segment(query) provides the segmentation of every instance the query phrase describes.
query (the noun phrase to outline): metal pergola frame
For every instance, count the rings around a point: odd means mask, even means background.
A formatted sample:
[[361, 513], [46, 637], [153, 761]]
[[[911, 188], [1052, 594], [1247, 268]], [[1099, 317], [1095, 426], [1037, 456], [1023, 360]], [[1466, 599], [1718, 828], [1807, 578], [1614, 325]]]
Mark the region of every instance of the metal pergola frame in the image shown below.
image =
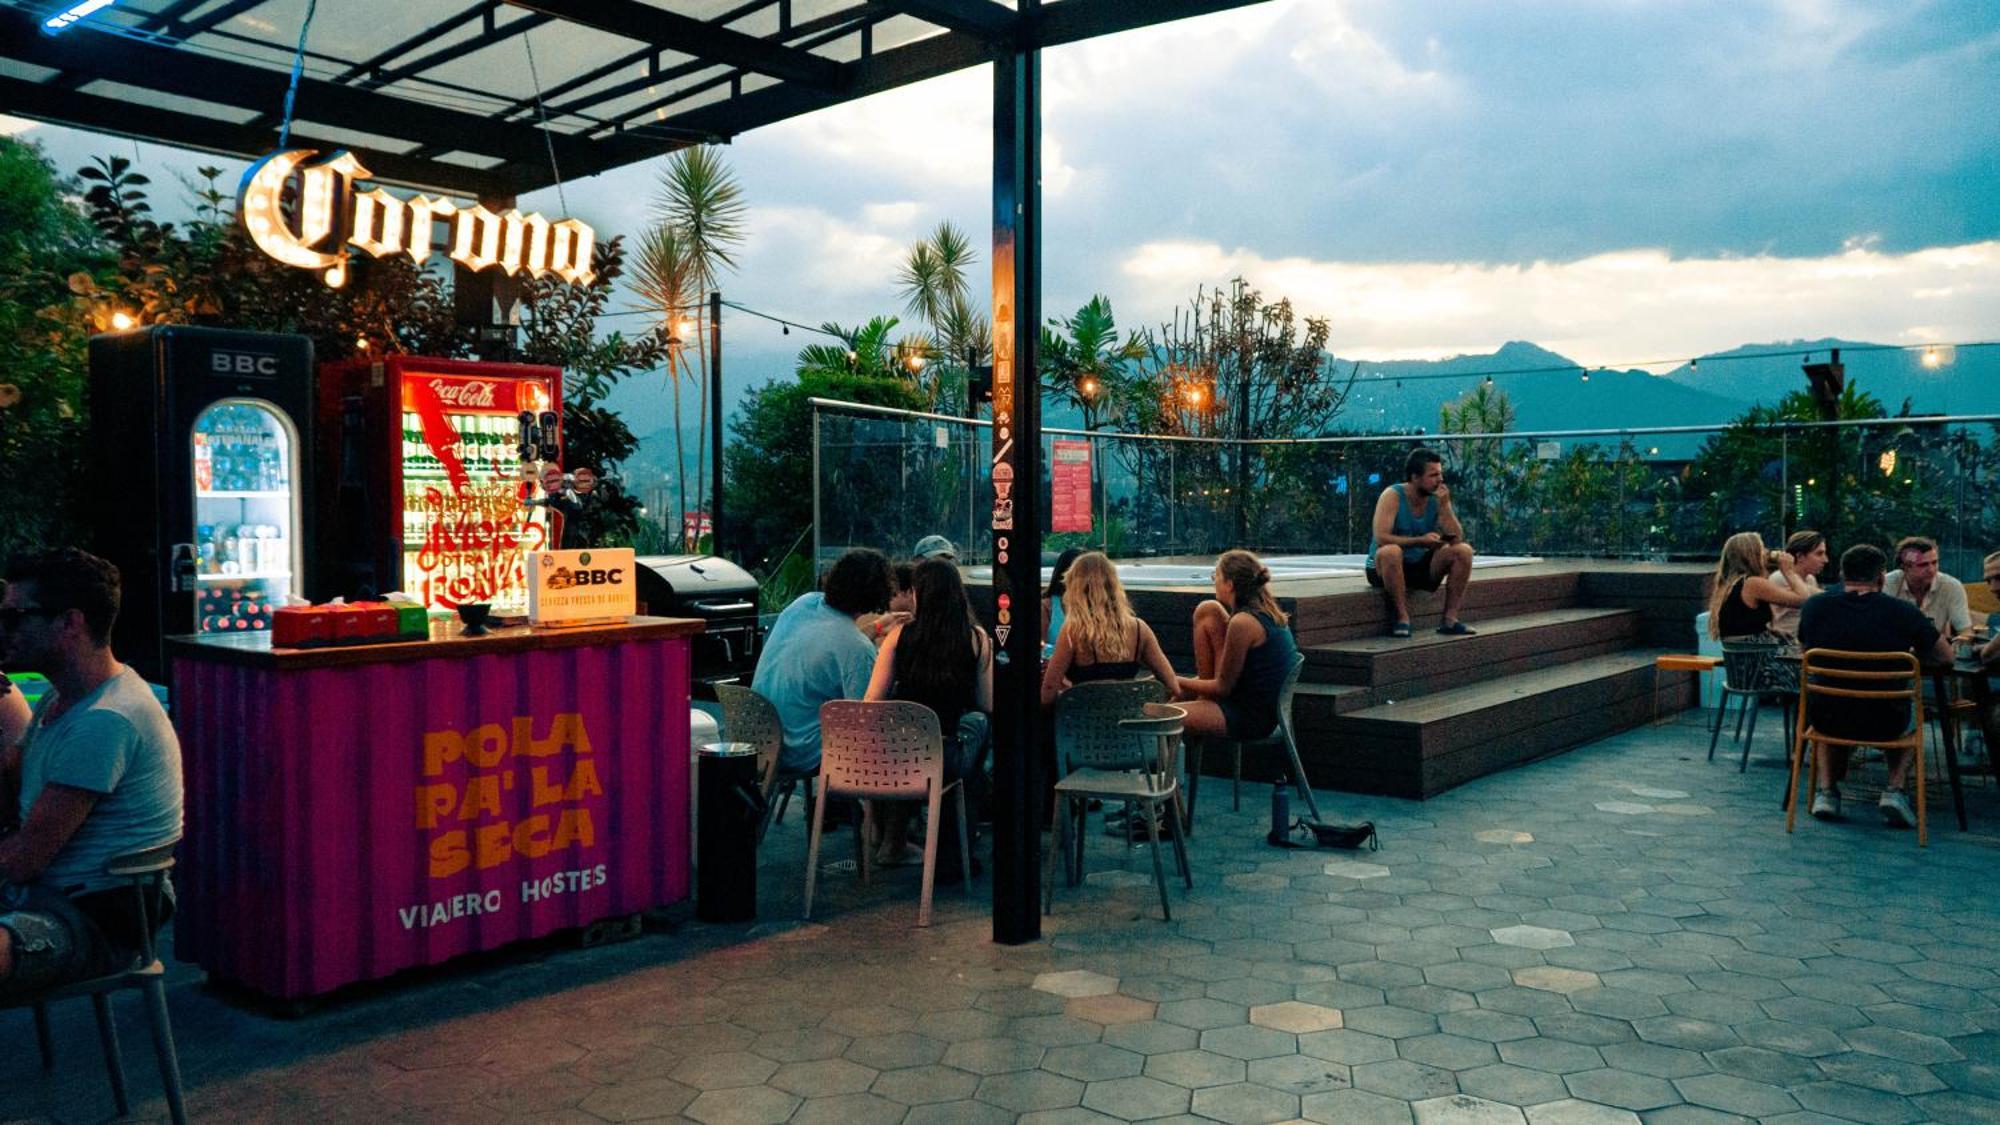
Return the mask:
[[[1031, 50], [1245, 5], [1255, 0], [1058, 0], [1022, 13], [993, 0], [840, 0], [812, 5], [816, 15], [794, 18], [808, 0], [746, 0], [732, 5], [603, 0], [360, 0], [386, 10], [414, 4], [439, 10], [416, 34], [389, 35], [356, 58], [331, 55], [307, 42], [308, 72], [299, 83], [294, 147], [350, 148], [382, 181], [503, 199], [707, 142], [724, 142], [757, 127]], [[276, 148], [291, 48], [304, 7], [296, 0], [157, 0], [119, 5], [55, 37], [39, 33], [40, 19], [56, 0], [0, 0], [0, 112], [88, 130], [250, 159]], [[474, 57], [521, 59], [523, 35], [554, 36], [589, 33], [591, 64], [538, 90], [478, 90], [461, 71]], [[236, 121], [190, 109], [189, 101], [235, 110]], [[892, 20], [898, 43], [877, 47]], [[95, 83], [116, 83], [118, 92], [92, 91]], [[694, 6], [713, 12], [705, 18], [683, 13]], [[343, 139], [350, 129], [373, 143]]]

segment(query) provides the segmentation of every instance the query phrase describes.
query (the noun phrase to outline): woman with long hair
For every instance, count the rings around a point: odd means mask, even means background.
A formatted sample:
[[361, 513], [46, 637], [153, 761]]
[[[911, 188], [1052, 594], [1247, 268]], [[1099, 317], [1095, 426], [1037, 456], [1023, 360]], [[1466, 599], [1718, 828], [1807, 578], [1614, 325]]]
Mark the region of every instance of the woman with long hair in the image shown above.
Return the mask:
[[1066, 612], [1064, 601], [1068, 571], [1077, 558], [1086, 553], [1083, 547], [1070, 547], [1061, 552], [1054, 565], [1050, 581], [1041, 598], [1042, 656], [1045, 661], [1053, 656], [1055, 641], [1064, 624]]
[[[1787, 552], [1768, 552], [1758, 532], [1744, 532], [1731, 536], [1723, 546], [1714, 576], [1709, 606], [1709, 636], [1719, 639], [1762, 636], [1770, 630], [1776, 606], [1798, 607], [1808, 598], [1791, 580], [1797, 575], [1796, 564]], [[1773, 567], [1788, 581], [1784, 586], [1764, 576]]]
[[1055, 639], [1054, 652], [1044, 669], [1040, 700], [1047, 707], [1071, 684], [1095, 680], [1130, 680], [1143, 669], [1150, 669], [1172, 697], [1179, 683], [1151, 628], [1133, 612], [1114, 565], [1102, 552], [1081, 552], [1067, 569], [1063, 597], [1064, 627]]
[[1286, 618], [1269, 589], [1271, 573], [1252, 552], [1238, 549], [1220, 555], [1213, 575], [1216, 598], [1198, 604], [1193, 618], [1197, 676], [1178, 680], [1179, 694], [1187, 713], [1185, 728], [1189, 733], [1253, 740], [1270, 734], [1278, 722], [1278, 699], [1297, 647]]
[[[1821, 585], [1817, 577], [1824, 569], [1829, 559], [1830, 547], [1826, 537], [1817, 531], [1802, 529], [1787, 537], [1783, 552], [1794, 562], [1794, 574], [1788, 577], [1782, 569], [1773, 569], [1767, 577], [1775, 584], [1802, 594], [1809, 598], [1821, 592]], [[1770, 631], [1790, 639], [1796, 639], [1800, 611], [1797, 607], [1780, 605], [1774, 608]]]
[[[905, 700], [924, 704], [937, 714], [945, 745], [945, 779], [948, 783], [975, 772], [986, 744], [992, 706], [993, 646], [974, 616], [956, 565], [939, 558], [917, 562], [911, 581], [915, 604], [910, 621], [891, 630], [879, 649], [865, 700]], [[876, 860], [889, 866], [919, 859], [908, 842], [909, 806], [900, 803], [890, 806], [882, 820], [883, 832]], [[932, 826], [933, 831], [952, 828], [939, 836], [941, 877], [954, 877], [959, 865], [943, 862], [946, 848], [956, 849], [956, 826]]]

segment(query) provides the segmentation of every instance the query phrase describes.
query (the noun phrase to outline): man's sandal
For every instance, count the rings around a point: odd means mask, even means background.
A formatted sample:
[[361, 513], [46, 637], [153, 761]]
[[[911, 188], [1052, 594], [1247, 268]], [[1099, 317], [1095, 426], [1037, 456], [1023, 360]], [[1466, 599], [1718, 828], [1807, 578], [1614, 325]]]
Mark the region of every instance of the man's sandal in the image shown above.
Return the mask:
[[1401, 638], [1406, 639], [1412, 636], [1412, 628], [1410, 623], [1406, 621], [1400, 621], [1392, 624], [1389, 635], [1394, 638]]

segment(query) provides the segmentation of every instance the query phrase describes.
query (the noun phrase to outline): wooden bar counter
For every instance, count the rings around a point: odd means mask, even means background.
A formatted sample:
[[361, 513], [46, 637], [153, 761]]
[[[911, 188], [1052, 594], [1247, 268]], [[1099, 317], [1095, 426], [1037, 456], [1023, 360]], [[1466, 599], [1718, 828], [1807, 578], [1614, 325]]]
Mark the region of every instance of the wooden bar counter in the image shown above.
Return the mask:
[[680, 901], [689, 895], [689, 638], [703, 629], [700, 621], [636, 617], [619, 624], [545, 631], [516, 625], [465, 638], [457, 621], [434, 621], [428, 641], [306, 649], [273, 649], [268, 633], [171, 638], [172, 688], [187, 786], [175, 948], [213, 975], [279, 998], [301, 998], [451, 957]]

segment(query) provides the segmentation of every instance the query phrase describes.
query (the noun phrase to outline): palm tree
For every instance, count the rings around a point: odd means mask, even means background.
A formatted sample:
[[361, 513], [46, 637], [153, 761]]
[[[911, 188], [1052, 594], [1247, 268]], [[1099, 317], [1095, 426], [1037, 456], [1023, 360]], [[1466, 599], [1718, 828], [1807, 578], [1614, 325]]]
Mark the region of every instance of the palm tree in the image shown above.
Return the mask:
[[989, 319], [973, 310], [967, 272], [977, 262], [968, 236], [948, 220], [941, 222], [931, 235], [912, 245], [897, 276], [907, 313], [931, 329], [924, 356], [945, 361], [924, 380], [934, 409], [944, 394], [945, 370], [971, 366], [990, 355], [991, 327]]
[[[681, 435], [683, 417], [681, 383], [685, 379], [695, 384], [698, 402], [698, 451], [707, 445], [708, 385], [702, 376], [707, 364], [708, 312], [705, 295], [718, 289], [722, 274], [734, 268], [733, 251], [743, 242], [746, 205], [735, 175], [711, 145], [678, 150], [666, 163], [653, 209], [656, 224], [641, 236], [633, 283], [644, 309], [660, 317], [655, 331], [667, 345], [667, 373], [674, 413], [676, 481], [688, 480]], [[696, 503], [701, 503], [707, 492], [707, 458], [698, 455], [694, 474]], [[684, 483], [678, 486], [681, 509], [686, 511], [687, 496]]]
[[1071, 317], [1051, 321], [1042, 328], [1040, 345], [1043, 387], [1082, 409], [1086, 430], [1096, 430], [1108, 412], [1115, 411], [1130, 390], [1126, 364], [1145, 355], [1145, 342], [1137, 336], [1121, 339], [1109, 297], [1096, 294]]

